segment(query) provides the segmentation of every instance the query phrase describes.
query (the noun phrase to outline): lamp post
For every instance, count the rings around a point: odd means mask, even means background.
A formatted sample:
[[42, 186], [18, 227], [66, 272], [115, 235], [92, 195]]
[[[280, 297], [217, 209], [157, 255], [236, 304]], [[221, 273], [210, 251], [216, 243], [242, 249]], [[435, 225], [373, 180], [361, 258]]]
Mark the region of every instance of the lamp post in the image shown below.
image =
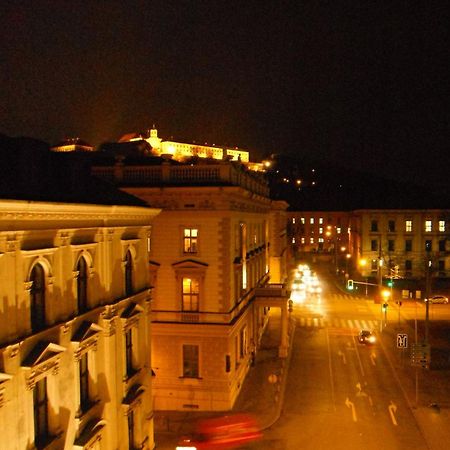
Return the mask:
[[[359, 260], [359, 264], [362, 272], [365, 272], [365, 267], [367, 263], [367, 260], [363, 258]], [[365, 288], [365, 292], [366, 298], [368, 295], [368, 278], [369, 277], [365, 276], [365, 283], [366, 281]]]

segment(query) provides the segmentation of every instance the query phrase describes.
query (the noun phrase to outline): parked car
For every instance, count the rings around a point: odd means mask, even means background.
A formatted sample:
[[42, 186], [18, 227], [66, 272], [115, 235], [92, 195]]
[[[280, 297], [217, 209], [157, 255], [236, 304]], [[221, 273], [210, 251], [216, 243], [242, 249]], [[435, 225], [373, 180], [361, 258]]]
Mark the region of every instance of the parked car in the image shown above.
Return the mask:
[[196, 426], [194, 431], [191, 436], [182, 437], [175, 450], [213, 450], [236, 449], [249, 445], [257, 441], [262, 437], [262, 433], [254, 417], [248, 414], [235, 414], [205, 419], [199, 421]]
[[431, 296], [430, 302], [434, 304], [448, 304], [449, 301], [447, 297], [442, 295], [436, 295], [432, 297]]
[[361, 330], [358, 335], [358, 342], [362, 344], [374, 344], [376, 341], [376, 337], [374, 333], [372, 331], [368, 330]]

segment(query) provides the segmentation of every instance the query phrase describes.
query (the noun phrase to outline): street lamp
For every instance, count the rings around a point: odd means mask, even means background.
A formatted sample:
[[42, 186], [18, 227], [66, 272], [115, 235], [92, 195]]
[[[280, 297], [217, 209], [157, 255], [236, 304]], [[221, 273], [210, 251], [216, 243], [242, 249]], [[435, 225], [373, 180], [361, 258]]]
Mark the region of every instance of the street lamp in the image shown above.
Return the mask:
[[[359, 260], [359, 264], [361, 268], [361, 271], [365, 273], [365, 267], [367, 264], [367, 260], [363, 258]], [[368, 278], [369, 277], [365, 276], [365, 282], [366, 280], [365, 289], [365, 294], [367, 298], [368, 292]]]

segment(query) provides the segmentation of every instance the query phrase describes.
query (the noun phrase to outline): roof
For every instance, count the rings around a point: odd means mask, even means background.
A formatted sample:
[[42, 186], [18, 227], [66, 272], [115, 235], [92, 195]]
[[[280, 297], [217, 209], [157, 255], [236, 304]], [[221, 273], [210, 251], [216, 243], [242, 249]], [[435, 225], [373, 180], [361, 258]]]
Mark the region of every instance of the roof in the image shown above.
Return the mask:
[[90, 175], [90, 162], [89, 153], [79, 152], [52, 152], [46, 142], [28, 138], [13, 138], [0, 134], [0, 198], [5, 199], [54, 202], [136, 206], [146, 206], [145, 202], [136, 197], [119, 190], [107, 182], [98, 179]]

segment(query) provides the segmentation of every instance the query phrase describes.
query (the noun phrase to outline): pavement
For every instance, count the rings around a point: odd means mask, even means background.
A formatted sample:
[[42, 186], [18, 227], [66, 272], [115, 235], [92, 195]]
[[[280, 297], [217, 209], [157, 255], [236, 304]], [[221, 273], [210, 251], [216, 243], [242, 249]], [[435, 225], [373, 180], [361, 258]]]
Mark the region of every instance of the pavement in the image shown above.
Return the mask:
[[[267, 429], [277, 421], [281, 414], [288, 371], [295, 328], [295, 321], [290, 321], [289, 334], [290, 344], [287, 358], [278, 358], [278, 348], [280, 340], [280, 317], [274, 309], [261, 340], [261, 344], [256, 354], [254, 365], [250, 368], [239, 395], [231, 412], [245, 412], [254, 416], [263, 430]], [[225, 413], [170, 411], [156, 411], [154, 417], [156, 450], [174, 450], [180, 436], [188, 434], [197, 420], [203, 417], [210, 417], [216, 415], [221, 415]]]

